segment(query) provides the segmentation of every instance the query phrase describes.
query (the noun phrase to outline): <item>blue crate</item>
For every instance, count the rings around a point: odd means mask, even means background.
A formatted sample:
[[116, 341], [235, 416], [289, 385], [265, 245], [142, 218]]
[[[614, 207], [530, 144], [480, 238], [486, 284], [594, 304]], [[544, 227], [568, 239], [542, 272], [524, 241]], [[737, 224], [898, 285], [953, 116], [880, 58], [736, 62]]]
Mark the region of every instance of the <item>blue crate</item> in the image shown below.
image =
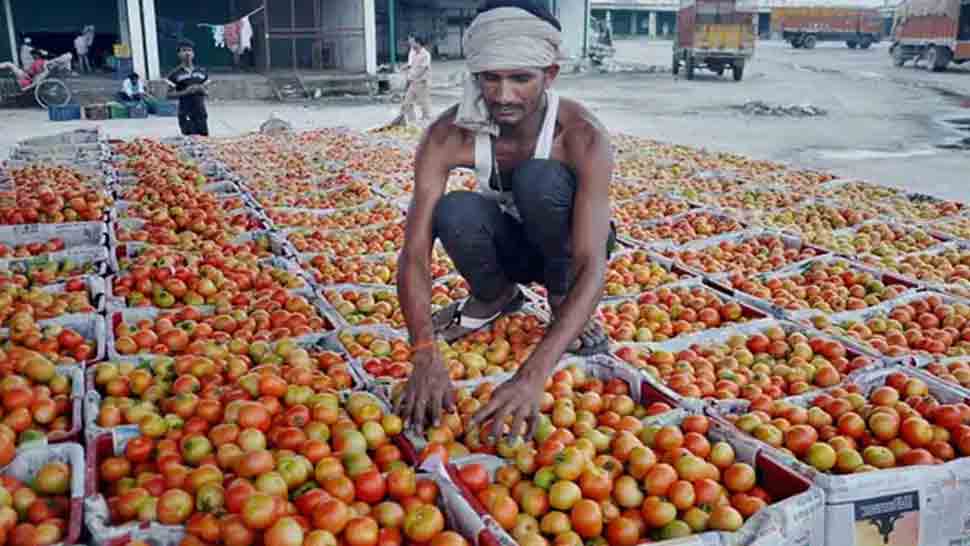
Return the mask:
[[142, 102], [137, 102], [133, 103], [127, 103], [128, 118], [135, 119], [142, 119], [148, 117], [148, 108], [146, 104]]
[[174, 117], [178, 115], [178, 103], [173, 101], [155, 101], [149, 104], [149, 113], [162, 117]]
[[49, 120], [52, 121], [64, 121], [81, 120], [81, 105], [69, 104], [62, 106], [48, 106]]

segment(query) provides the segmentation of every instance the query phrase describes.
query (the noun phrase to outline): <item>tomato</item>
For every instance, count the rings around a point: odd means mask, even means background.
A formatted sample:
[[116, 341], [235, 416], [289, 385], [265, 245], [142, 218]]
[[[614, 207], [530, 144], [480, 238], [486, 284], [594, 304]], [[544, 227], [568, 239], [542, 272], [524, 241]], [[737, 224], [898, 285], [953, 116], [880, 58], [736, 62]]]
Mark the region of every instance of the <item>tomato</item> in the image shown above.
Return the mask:
[[374, 546], [378, 543], [379, 537], [379, 530], [377, 522], [371, 518], [367, 517], [358, 517], [350, 520], [347, 524], [343, 535], [345, 543], [349, 546]]
[[[649, 470], [644, 478], [644, 485], [647, 495], [663, 497], [667, 495], [667, 492], [670, 487], [678, 478], [678, 473], [673, 467], [665, 463], [659, 463]], [[687, 479], [688, 475], [683, 477]], [[683, 459], [687, 459], [686, 455]]]
[[430, 505], [422, 505], [410, 511], [405, 515], [404, 528], [404, 534], [409, 540], [417, 542], [426, 542], [430, 540], [444, 529], [444, 518], [440, 511], [436, 506]]
[[176, 525], [184, 523], [190, 516], [193, 510], [193, 499], [191, 495], [186, 492], [179, 489], [171, 489], [162, 494], [158, 499], [157, 513], [159, 522], [165, 524]]
[[220, 527], [219, 518], [213, 514], [207, 513], [194, 513], [186, 523], [186, 533], [193, 535], [208, 543], [213, 543], [219, 541], [220, 537]]
[[565, 511], [570, 510], [582, 497], [582, 492], [580, 488], [576, 483], [569, 481], [556, 481], [549, 490], [549, 498], [552, 508]]
[[489, 482], [489, 477], [484, 465], [477, 463], [465, 465], [459, 469], [458, 473], [461, 480], [473, 493], [477, 493], [485, 488]]
[[399, 528], [383, 528], [379, 530], [377, 546], [402, 546], [403, 542], [403, 536]]
[[579, 484], [583, 497], [598, 501], [602, 501], [610, 498], [614, 484], [606, 472], [598, 468], [592, 467], [584, 471], [579, 480]]
[[330, 499], [322, 502], [313, 510], [312, 516], [312, 520], [316, 528], [331, 532], [334, 536], [338, 536], [343, 530], [353, 515], [347, 505], [339, 499]]
[[390, 501], [384, 501], [373, 508], [372, 513], [382, 528], [399, 528], [404, 524], [405, 513], [404, 509], [397, 503]]
[[640, 535], [640, 530], [638, 524], [634, 521], [624, 516], [611, 520], [607, 526], [606, 535], [607, 540], [610, 546], [633, 546], [638, 543]]
[[386, 478], [388, 493], [394, 499], [399, 500], [416, 495], [417, 487], [416, 475], [414, 469], [407, 467], [400, 467], [392, 470], [388, 473]]
[[667, 496], [672, 503], [681, 511], [686, 510], [695, 504], [696, 497], [694, 488], [691, 482], [683, 480], [678, 480], [672, 484], [668, 490]]
[[708, 525], [713, 529], [732, 532], [738, 530], [743, 524], [743, 519], [741, 515], [737, 510], [730, 506], [724, 505], [715, 506], [711, 512], [708, 521]]
[[70, 489], [70, 468], [64, 463], [55, 462], [46, 464], [39, 469], [34, 480], [34, 487], [41, 494], [50, 496], [67, 494]]
[[100, 464], [100, 473], [101, 479], [110, 482], [114, 482], [122, 478], [130, 475], [131, 471], [131, 465], [129, 461], [122, 457], [108, 457]]
[[431, 541], [430, 546], [470, 546], [467, 540], [459, 534], [453, 531], [444, 531], [435, 536]]
[[519, 513], [519, 508], [514, 499], [507, 495], [497, 494], [492, 501], [486, 504], [488, 510], [497, 522], [503, 529], [508, 530], [514, 527]]
[[603, 527], [603, 518], [599, 503], [588, 499], [581, 499], [571, 507], [569, 520], [573, 530], [583, 538], [589, 539], [601, 535]]
[[274, 523], [278, 517], [276, 503], [273, 497], [267, 494], [263, 493], [254, 492], [244, 500], [241, 511], [242, 519], [246, 526], [252, 529], [267, 529]]
[[665, 526], [676, 518], [677, 514], [677, 509], [672, 503], [661, 500], [657, 497], [650, 497], [642, 504], [641, 513], [645, 522], [652, 528], [659, 528]]
[[236, 514], [241, 513], [245, 500], [256, 492], [255, 488], [249, 481], [242, 479], [235, 479], [229, 485], [225, 492], [225, 501], [226, 509], [230, 512]]
[[282, 517], [273, 524], [266, 532], [263, 537], [264, 546], [302, 546], [304, 539], [304, 530], [294, 517]]
[[436, 483], [429, 479], [423, 479], [417, 481], [416, 489], [415, 493], [422, 502], [429, 504], [435, 504], [437, 501], [438, 491], [438, 487]]
[[735, 492], [747, 492], [755, 486], [756, 478], [755, 472], [751, 466], [745, 463], [735, 463], [726, 469], [723, 474], [723, 481], [728, 490]]

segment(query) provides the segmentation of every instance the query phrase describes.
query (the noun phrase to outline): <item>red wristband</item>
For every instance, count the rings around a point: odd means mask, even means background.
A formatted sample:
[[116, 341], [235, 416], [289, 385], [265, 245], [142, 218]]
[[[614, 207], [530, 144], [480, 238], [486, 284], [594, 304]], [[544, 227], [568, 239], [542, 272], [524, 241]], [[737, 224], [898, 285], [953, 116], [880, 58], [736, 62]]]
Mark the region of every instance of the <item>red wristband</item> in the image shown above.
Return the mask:
[[411, 347], [411, 352], [412, 354], [416, 353], [421, 350], [435, 347], [436, 343], [434, 339], [430, 339], [428, 340], [416, 343]]

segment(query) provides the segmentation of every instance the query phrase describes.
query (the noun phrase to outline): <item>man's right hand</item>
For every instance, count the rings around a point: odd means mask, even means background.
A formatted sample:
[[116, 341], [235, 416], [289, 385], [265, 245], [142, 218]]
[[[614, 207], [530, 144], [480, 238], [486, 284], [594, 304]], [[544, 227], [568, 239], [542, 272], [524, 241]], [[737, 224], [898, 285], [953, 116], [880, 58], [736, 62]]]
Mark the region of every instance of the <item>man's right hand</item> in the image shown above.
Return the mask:
[[453, 412], [455, 407], [454, 386], [437, 347], [432, 346], [417, 351], [412, 357], [412, 372], [396, 404], [395, 411], [404, 421], [405, 425], [419, 432], [430, 426], [438, 426], [442, 412]]

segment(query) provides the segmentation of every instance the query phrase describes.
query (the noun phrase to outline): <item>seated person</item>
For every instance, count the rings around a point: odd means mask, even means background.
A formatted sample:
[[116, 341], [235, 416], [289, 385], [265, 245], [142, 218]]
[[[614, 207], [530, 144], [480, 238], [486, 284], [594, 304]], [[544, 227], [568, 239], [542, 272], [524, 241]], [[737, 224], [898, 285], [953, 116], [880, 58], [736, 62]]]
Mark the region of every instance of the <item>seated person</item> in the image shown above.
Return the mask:
[[131, 73], [123, 82], [122, 90], [118, 94], [119, 99], [123, 102], [139, 102], [144, 100], [147, 96], [144, 84], [137, 73]]

